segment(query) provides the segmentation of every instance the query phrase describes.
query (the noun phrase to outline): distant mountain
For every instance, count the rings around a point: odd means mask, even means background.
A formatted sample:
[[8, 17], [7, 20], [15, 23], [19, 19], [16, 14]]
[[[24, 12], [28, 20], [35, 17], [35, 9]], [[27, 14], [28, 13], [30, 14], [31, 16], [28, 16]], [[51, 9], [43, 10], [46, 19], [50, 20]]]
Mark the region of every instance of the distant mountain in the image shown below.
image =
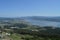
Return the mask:
[[0, 17], [0, 20], [23, 20], [27, 19], [32, 20], [38, 20], [36, 21], [40, 20], [51, 21], [56, 22], [60, 22], [60, 17], [51, 17], [39, 16], [29, 16], [25, 17], [21, 17], [17, 18], [12, 18]]

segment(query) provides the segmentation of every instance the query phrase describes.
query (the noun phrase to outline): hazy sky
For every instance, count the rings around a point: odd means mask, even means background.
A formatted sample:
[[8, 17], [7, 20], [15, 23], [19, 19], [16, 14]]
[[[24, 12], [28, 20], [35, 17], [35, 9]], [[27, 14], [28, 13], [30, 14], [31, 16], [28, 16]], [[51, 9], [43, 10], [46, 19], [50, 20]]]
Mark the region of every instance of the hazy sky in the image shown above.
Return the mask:
[[28, 16], [60, 16], [60, 0], [0, 0], [0, 17], [15, 17]]

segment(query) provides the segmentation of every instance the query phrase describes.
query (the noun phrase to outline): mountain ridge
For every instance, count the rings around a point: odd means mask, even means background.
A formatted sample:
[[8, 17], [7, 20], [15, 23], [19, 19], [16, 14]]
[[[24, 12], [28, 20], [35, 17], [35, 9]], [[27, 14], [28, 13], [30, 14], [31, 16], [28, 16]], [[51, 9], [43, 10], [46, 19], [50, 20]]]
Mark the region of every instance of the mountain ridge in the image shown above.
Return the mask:
[[20, 20], [30, 19], [35, 20], [40, 20], [51, 21], [56, 22], [60, 22], [60, 17], [52, 17], [40, 16], [25, 16], [27, 17], [22, 17], [10, 18], [4, 17], [0, 17], [0, 20], [17, 20], [15, 19]]

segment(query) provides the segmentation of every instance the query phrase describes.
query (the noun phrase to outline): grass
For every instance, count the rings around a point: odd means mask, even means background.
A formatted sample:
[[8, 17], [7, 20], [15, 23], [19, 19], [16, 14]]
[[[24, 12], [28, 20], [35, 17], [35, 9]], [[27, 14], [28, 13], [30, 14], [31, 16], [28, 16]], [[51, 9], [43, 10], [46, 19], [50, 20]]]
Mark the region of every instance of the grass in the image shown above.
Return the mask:
[[13, 40], [43, 40], [43, 38], [34, 38], [33, 36], [29, 35], [28, 35], [16, 34], [15, 33], [10, 36]]
[[10, 37], [14, 40], [22, 40], [20, 35], [16, 34], [12, 34]]
[[[13, 40], [52, 40], [50, 38], [46, 39], [46, 38], [39, 37], [35, 37], [31, 35], [25, 35], [14, 33], [12, 34], [6, 38], [10, 38], [9, 39], [11, 38]], [[4, 32], [3, 34], [5, 34]]]
[[14, 40], [28, 40], [26, 39], [32, 40], [33, 36], [29, 35], [28, 35], [16, 34], [15, 33], [11, 35], [10, 38], [12, 38]]

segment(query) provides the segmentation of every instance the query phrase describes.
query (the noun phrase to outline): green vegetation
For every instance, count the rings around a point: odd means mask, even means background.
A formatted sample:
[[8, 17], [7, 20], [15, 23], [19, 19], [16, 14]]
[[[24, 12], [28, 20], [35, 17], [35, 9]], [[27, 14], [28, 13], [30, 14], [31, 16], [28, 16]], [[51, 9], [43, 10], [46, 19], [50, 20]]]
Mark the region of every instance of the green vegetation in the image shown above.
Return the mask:
[[[39, 27], [41, 26], [34, 25], [28, 24], [30, 23], [20, 22], [21, 21], [18, 22], [14, 21], [16, 22], [12, 21], [9, 21], [6, 25], [4, 21], [3, 24], [4, 22], [4, 26], [2, 23], [0, 26], [0, 30], [1, 28], [0, 32], [1, 30], [3, 34], [3, 32], [7, 33], [10, 33], [12, 35], [6, 36], [14, 40], [60, 40], [60, 28], [54, 28], [51, 26]], [[9, 24], [8, 25], [8, 23], [9, 23]]]
[[22, 40], [20, 35], [16, 34], [13, 34], [9, 36], [14, 40]]

